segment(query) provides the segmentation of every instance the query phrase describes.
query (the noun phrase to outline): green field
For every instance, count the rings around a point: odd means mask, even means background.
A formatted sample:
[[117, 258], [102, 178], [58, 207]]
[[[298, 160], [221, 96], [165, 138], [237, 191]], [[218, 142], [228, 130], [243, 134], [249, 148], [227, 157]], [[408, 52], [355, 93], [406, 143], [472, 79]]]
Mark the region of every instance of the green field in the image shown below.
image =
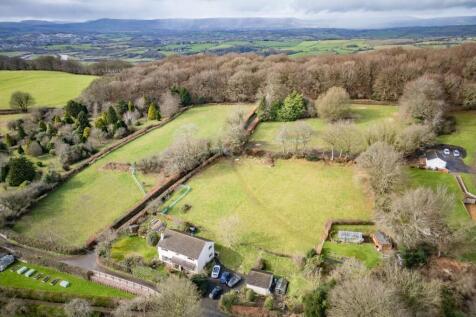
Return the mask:
[[[302, 255], [319, 243], [325, 222], [330, 218], [370, 219], [372, 215], [370, 199], [364, 194], [364, 190], [356, 178], [355, 171], [351, 166], [296, 160], [279, 160], [271, 167], [257, 159], [246, 158], [237, 160], [221, 160], [188, 182], [193, 190], [171, 210], [170, 214], [198, 226], [201, 235], [216, 241], [221, 261], [227, 266], [245, 273], [253, 267], [258, 257], [267, 259], [267, 268], [279, 275], [285, 275], [298, 285], [305, 286], [306, 281], [290, 258], [273, 255], [267, 251], [289, 255]], [[231, 217], [237, 217], [238, 221], [232, 229], [239, 237], [236, 247], [231, 249], [223, 246], [223, 235], [222, 220]], [[192, 206], [191, 210], [184, 214], [180, 210], [185, 203]]]
[[[152, 131], [138, 139], [124, 146], [103, 158], [70, 179], [40, 202], [29, 214], [25, 216], [14, 226], [14, 230], [27, 236], [39, 239], [50, 239], [62, 244], [70, 246], [82, 246], [91, 236], [105, 228], [142, 199], [143, 195], [128, 172], [106, 170], [102, 169], [108, 162], [134, 162], [161, 152], [171, 143], [178, 130], [183, 126], [192, 124], [196, 126], [198, 130], [197, 136], [217, 138], [227, 117], [234, 111], [238, 109], [245, 109], [249, 111], [251, 106], [239, 105], [222, 105], [220, 106], [207, 106], [192, 108], [161, 128]], [[139, 175], [140, 180], [144, 182], [146, 189], [150, 189], [157, 181], [154, 176]]]
[[467, 157], [463, 159], [467, 164], [471, 164], [475, 161], [476, 151], [476, 111], [468, 111], [464, 112], [453, 113], [456, 119], [456, 131], [449, 135], [444, 135], [439, 137], [438, 141], [442, 143], [461, 146], [465, 148], [467, 152]]
[[78, 97], [83, 90], [96, 78], [95, 76], [79, 75], [61, 72], [47, 71], [0, 71], [0, 109], [4, 109], [9, 108], [9, 102], [12, 92], [19, 91], [29, 92], [34, 98], [36, 102], [36, 106], [64, 106], [67, 101]]
[[33, 278], [24, 276], [11, 271], [10, 268], [5, 271], [0, 273], [0, 286], [15, 288], [23, 288], [62, 293], [71, 294], [78, 296], [86, 296], [116, 298], [133, 298], [131, 294], [109, 287], [88, 281], [80, 277], [66, 273], [60, 272], [54, 269], [29, 263], [17, 262], [16, 263], [21, 266], [26, 266], [44, 274], [43, 276], [49, 275], [52, 278], [47, 282], [57, 278], [61, 280], [65, 280], [70, 282], [70, 286], [66, 288], [61, 287], [59, 283], [53, 286], [48, 283], [44, 283], [40, 280], [36, 280]]
[[324, 245], [323, 254], [327, 256], [340, 257], [348, 258], [349, 257], [353, 257], [364, 263], [367, 267], [371, 268], [377, 266], [380, 262], [381, 258], [381, 254], [377, 251], [372, 243], [355, 244], [347, 243], [342, 243], [327, 241]]
[[[366, 105], [354, 104], [352, 107], [352, 114], [354, 118], [354, 123], [359, 127], [363, 129], [368, 128], [370, 125], [385, 119], [393, 120], [397, 113], [398, 108], [394, 106], [382, 105]], [[282, 149], [276, 139], [279, 129], [287, 123], [281, 122], [264, 122], [259, 124], [251, 139], [252, 142], [259, 144], [264, 149], [274, 151], [278, 151]], [[328, 124], [325, 120], [318, 118], [303, 119], [301, 121], [305, 122], [315, 131], [308, 146], [313, 147], [321, 147], [325, 145], [319, 134], [324, 130]]]

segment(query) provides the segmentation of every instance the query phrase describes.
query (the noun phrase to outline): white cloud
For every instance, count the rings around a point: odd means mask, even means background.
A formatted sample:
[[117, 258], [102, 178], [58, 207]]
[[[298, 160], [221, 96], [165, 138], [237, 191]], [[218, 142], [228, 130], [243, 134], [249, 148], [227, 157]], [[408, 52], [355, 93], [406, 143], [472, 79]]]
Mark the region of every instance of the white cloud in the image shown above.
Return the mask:
[[102, 18], [123, 18], [138, 19], [173, 18], [236, 17], [275, 17], [328, 18], [358, 17], [365, 13], [365, 18], [392, 16], [418, 16], [425, 17], [467, 15], [476, 15], [476, 0], [471, 0], [0, 0], [0, 20], [29, 19], [68, 20], [88, 20]]

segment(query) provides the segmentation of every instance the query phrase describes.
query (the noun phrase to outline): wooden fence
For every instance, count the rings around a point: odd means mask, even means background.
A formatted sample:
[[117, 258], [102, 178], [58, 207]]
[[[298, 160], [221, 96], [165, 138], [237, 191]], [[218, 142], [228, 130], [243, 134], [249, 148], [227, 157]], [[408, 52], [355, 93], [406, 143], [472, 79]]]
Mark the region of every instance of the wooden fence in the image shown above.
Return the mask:
[[91, 271], [90, 280], [108, 286], [128, 292], [133, 294], [145, 296], [149, 296], [158, 294], [158, 291], [152, 288], [132, 281], [115, 276], [110, 274], [97, 271]]

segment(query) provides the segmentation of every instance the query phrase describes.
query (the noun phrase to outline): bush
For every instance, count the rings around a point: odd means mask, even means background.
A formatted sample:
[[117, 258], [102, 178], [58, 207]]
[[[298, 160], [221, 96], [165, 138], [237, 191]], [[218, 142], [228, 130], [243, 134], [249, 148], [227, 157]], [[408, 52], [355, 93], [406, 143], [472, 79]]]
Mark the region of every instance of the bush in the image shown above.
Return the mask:
[[405, 267], [410, 268], [424, 265], [427, 263], [428, 259], [432, 252], [431, 253], [431, 248], [422, 245], [414, 249], [403, 248], [400, 252]]
[[245, 293], [245, 297], [246, 301], [251, 302], [253, 302], [255, 300], [256, 296], [255, 292], [251, 289], [247, 289]]
[[267, 296], [265, 300], [263, 306], [268, 310], [272, 310], [274, 305], [274, 298], [271, 296]]
[[315, 249], [313, 248], [311, 249], [309, 249], [306, 254], [306, 259], [312, 258], [317, 255], [317, 253]]
[[232, 306], [238, 302], [238, 293], [235, 291], [231, 291], [222, 295], [219, 301], [219, 308], [226, 312], [230, 312]]
[[208, 291], [208, 276], [204, 274], [199, 274], [192, 276], [191, 281], [194, 285], [195, 284], [201, 295], [202, 296], [206, 296], [206, 295]]
[[23, 156], [18, 158], [11, 158], [9, 162], [9, 171], [7, 177], [7, 183], [11, 186], [18, 186], [25, 181], [32, 181], [36, 176], [36, 171], [33, 163]]
[[157, 232], [155, 231], [149, 231], [146, 238], [147, 244], [151, 246], [156, 246], [159, 240], [159, 236]]
[[157, 120], [157, 113], [158, 113], [156, 105], [153, 103], [152, 102], [149, 106], [148, 111], [148, 116], [147, 114], [148, 120]]
[[264, 259], [260, 257], [259, 256], [256, 260], [255, 265], [253, 267], [254, 269], [261, 270], [265, 270], [266, 268], [266, 264]]
[[327, 303], [328, 287], [324, 285], [319, 287], [313, 291], [305, 295], [303, 299], [304, 311], [304, 317], [325, 317], [326, 315]]
[[82, 104], [73, 100], [69, 100], [64, 108], [66, 116], [67, 115], [76, 119], [81, 112], [87, 113], [88, 111], [86, 107]]

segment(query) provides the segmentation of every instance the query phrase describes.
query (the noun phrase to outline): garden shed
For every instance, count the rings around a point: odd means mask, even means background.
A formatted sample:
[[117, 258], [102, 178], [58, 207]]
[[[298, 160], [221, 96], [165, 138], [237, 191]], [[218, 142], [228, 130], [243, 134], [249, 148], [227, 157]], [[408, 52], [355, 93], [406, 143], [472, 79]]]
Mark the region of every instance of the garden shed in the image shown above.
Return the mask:
[[273, 282], [273, 274], [265, 271], [252, 269], [249, 273], [246, 279], [246, 287], [253, 290], [257, 294], [265, 296], [270, 295], [271, 291], [271, 287]]
[[374, 234], [372, 234], [372, 239], [378, 251], [383, 252], [381, 251], [386, 251], [392, 249], [392, 244], [388, 236], [382, 232], [380, 231], [378, 231]]

